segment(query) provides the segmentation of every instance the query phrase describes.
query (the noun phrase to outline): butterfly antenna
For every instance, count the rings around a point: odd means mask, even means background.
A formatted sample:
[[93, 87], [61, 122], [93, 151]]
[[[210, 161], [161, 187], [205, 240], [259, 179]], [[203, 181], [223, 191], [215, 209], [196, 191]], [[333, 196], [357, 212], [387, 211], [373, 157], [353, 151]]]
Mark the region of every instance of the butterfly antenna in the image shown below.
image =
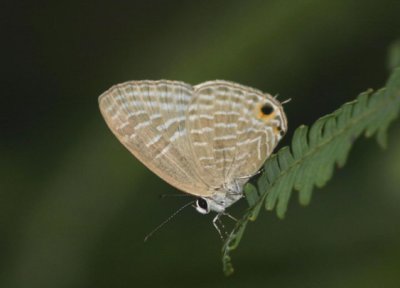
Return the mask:
[[181, 207], [171, 215], [154, 229], [149, 233], [147, 235], [144, 239], [144, 243], [145, 242], [156, 232], [166, 224], [173, 218], [178, 214], [184, 209], [189, 206], [195, 203], [195, 201], [192, 201], [188, 203]]
[[281, 102], [282, 105], [287, 103], [291, 101], [293, 99], [289, 98]]

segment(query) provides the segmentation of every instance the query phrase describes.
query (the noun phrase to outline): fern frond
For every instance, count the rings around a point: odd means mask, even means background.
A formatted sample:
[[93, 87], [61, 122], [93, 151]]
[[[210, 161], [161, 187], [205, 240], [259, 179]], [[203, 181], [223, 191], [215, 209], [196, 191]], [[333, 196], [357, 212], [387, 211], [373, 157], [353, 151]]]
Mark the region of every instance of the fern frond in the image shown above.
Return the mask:
[[257, 187], [248, 183], [245, 188], [245, 195], [250, 207], [238, 222], [223, 245], [222, 254], [223, 267], [225, 274], [231, 274], [233, 270], [229, 253], [238, 246], [247, 224], [249, 220], [255, 220], [263, 205], [268, 210], [276, 209], [278, 217], [283, 218], [285, 214], [292, 191], [295, 190], [299, 192], [299, 202], [306, 206], [310, 201], [314, 186], [321, 187], [332, 177], [335, 166], [341, 167], [345, 165], [350, 150], [355, 140], [363, 134], [367, 137], [376, 136], [378, 142], [382, 147], [386, 146], [387, 127], [398, 115], [400, 107], [400, 68], [396, 68], [393, 72], [387, 83], [386, 87], [379, 90], [374, 93], [369, 90], [361, 94], [353, 101], [345, 104], [336, 111], [317, 120], [310, 128], [303, 125], [296, 129], [290, 147], [284, 147], [268, 159], [264, 167], [264, 173], [258, 178]]

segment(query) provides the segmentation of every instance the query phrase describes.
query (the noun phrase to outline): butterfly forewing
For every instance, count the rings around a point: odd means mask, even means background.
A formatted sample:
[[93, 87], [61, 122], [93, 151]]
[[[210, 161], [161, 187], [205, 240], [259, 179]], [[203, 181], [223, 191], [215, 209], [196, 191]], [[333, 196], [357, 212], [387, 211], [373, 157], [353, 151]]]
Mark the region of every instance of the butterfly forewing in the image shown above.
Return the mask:
[[100, 109], [109, 127], [125, 147], [147, 167], [167, 182], [181, 190], [196, 195], [207, 196], [211, 193], [206, 185], [200, 178], [197, 169], [193, 163], [193, 158], [185, 125], [186, 117], [186, 111], [193, 94], [193, 87], [182, 82], [162, 80], [160, 81], [133, 81], [113, 86], [99, 97]]

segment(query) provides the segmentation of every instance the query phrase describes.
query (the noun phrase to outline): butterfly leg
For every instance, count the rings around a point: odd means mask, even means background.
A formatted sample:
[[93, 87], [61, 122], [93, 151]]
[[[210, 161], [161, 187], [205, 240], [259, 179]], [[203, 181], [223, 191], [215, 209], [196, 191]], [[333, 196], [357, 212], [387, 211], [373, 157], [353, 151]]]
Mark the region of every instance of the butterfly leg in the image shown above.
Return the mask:
[[215, 218], [214, 216], [213, 222], [212, 220], [214, 226], [218, 233], [222, 241], [224, 241], [224, 239], [222, 235], [221, 231], [217, 223], [217, 222], [221, 221], [219, 219], [219, 215], [221, 214], [217, 214]]
[[239, 220], [230, 214], [226, 212], [224, 212], [223, 215], [227, 216], [231, 219], [236, 222]]
[[218, 213], [214, 218], [213, 220], [213, 224], [219, 235], [222, 241], [224, 241], [228, 235], [228, 233], [226, 231], [225, 227], [220, 219], [221, 215], [226, 215], [224, 214]]

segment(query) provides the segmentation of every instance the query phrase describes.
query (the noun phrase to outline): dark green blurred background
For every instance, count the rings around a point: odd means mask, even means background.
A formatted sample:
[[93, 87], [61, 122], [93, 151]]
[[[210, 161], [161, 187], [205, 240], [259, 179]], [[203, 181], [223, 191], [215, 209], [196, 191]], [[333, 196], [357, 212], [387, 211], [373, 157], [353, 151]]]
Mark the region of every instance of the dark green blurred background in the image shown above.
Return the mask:
[[[2, 52], [0, 167], [0, 287], [256, 287], [400, 287], [400, 126], [398, 120], [389, 131], [389, 148], [383, 152], [374, 141], [362, 140], [357, 142], [344, 169], [339, 170], [327, 187], [316, 191], [308, 208], [299, 207], [295, 193], [285, 220], [278, 220], [274, 213], [263, 212], [257, 221], [249, 226], [239, 249], [233, 254], [236, 273], [230, 278], [223, 277], [220, 260], [220, 241], [211, 223], [212, 215], [202, 216], [189, 208], [144, 245], [143, 236], [188, 200], [180, 198], [158, 199], [159, 194], [176, 192], [132, 157], [109, 131], [98, 110], [97, 97], [115, 83], [136, 79], [174, 79], [196, 84], [205, 80], [225, 79], [256, 87], [272, 94], [280, 93], [280, 100], [293, 98], [286, 106], [290, 130], [283, 144], [288, 144], [295, 127], [301, 124], [310, 124], [319, 117], [334, 110], [366, 88], [381, 88], [387, 79], [386, 54], [388, 45], [400, 36], [400, 1], [389, 0], [371, 1], [221, 1], [47, 1], [3, 1], [1, 6]], [[233, 214], [239, 217], [246, 205], [245, 201], [233, 208]]]

